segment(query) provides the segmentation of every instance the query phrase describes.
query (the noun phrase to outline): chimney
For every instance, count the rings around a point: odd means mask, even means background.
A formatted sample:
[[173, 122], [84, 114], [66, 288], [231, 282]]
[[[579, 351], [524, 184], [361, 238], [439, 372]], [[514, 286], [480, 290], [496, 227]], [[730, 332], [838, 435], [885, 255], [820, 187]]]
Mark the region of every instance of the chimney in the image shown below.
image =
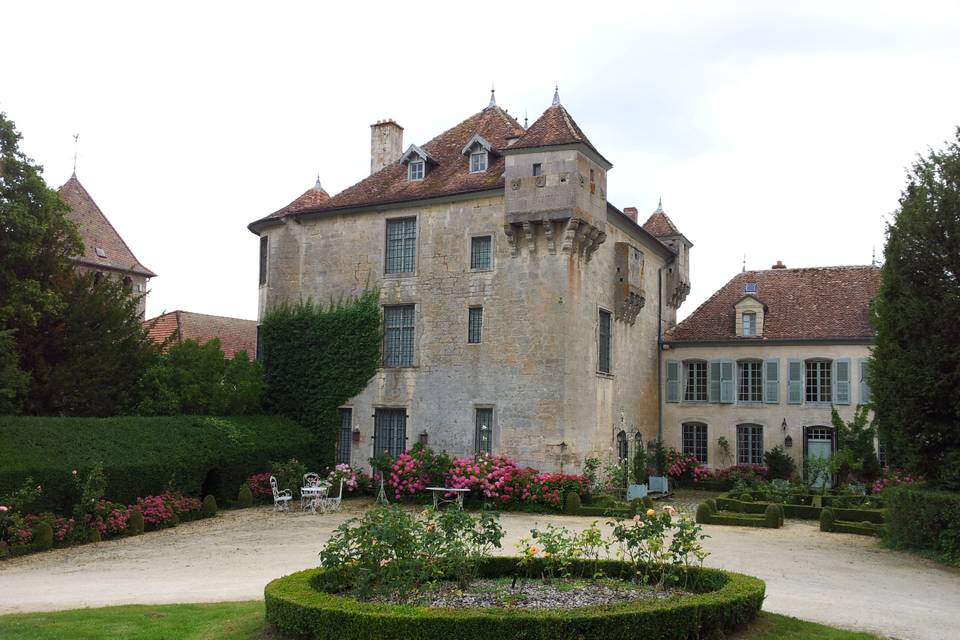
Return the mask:
[[771, 269], [785, 269], [787, 268], [781, 260], [779, 260], [773, 265], [772, 265]]
[[622, 212], [633, 221], [638, 224], [638, 209], [635, 207], [625, 207]]
[[371, 175], [398, 160], [403, 152], [403, 128], [391, 119], [379, 121], [371, 125]]

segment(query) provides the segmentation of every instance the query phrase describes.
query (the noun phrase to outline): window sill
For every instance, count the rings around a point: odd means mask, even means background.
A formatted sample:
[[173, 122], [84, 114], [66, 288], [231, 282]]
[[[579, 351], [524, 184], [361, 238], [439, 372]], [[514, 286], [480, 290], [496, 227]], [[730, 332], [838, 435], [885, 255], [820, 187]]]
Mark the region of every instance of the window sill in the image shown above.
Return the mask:
[[404, 272], [400, 273], [384, 273], [384, 279], [393, 279], [412, 278], [417, 276], [417, 272]]
[[601, 378], [608, 379], [614, 379], [614, 374], [607, 372], [596, 371], [596, 376]]
[[397, 366], [389, 366], [381, 365], [379, 369], [381, 372], [393, 371], [414, 370], [419, 369], [419, 365]]
[[490, 267], [492, 268], [478, 269], [474, 269], [472, 268], [469, 270], [471, 274], [472, 273], [482, 274], [485, 273], [492, 273], [494, 268]]

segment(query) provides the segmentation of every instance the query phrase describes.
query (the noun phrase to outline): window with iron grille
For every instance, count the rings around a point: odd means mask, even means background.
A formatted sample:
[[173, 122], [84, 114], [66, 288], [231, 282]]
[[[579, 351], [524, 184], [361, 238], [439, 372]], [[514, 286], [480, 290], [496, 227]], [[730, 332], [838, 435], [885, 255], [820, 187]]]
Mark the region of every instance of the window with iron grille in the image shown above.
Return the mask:
[[471, 239], [471, 270], [480, 271], [486, 271], [491, 269], [492, 261], [492, 236], [479, 236]]
[[609, 311], [600, 310], [598, 319], [599, 323], [598, 338], [598, 371], [602, 373], [611, 373], [611, 343], [612, 317]]
[[469, 307], [468, 330], [468, 344], [477, 344], [481, 343], [482, 339], [483, 307]]
[[378, 455], [384, 452], [395, 458], [406, 450], [406, 409], [394, 409], [376, 408], [375, 413], [374, 444], [374, 452]]
[[684, 362], [686, 369], [686, 383], [684, 393], [684, 400], [689, 401], [707, 401], [707, 363], [699, 361]]
[[259, 284], [264, 285], [267, 280], [267, 274], [268, 246], [269, 238], [266, 236], [261, 236], [260, 240], [259, 255]]
[[488, 454], [492, 453], [493, 408], [477, 408], [475, 412], [476, 436], [476, 454]]
[[415, 271], [416, 248], [416, 218], [388, 219], [386, 225], [386, 242], [385, 273], [389, 274], [400, 273], [411, 273]]
[[758, 465], [763, 463], [763, 429], [761, 425], [753, 424], [742, 424], [737, 426], [737, 464], [753, 464]]
[[406, 367], [413, 366], [414, 356], [415, 305], [409, 305], [384, 307], [384, 367]]
[[340, 427], [338, 435], [337, 454], [337, 464], [350, 464], [351, 458], [352, 428], [352, 408], [339, 408]]
[[692, 422], [682, 424], [682, 450], [684, 455], [694, 455], [701, 464], [707, 464], [707, 425], [703, 423]]
[[805, 396], [806, 402], [827, 403], [832, 402], [832, 362], [824, 360], [812, 360], [806, 362], [806, 389]]
[[742, 361], [738, 363], [738, 400], [741, 402], [762, 402], [762, 361]]

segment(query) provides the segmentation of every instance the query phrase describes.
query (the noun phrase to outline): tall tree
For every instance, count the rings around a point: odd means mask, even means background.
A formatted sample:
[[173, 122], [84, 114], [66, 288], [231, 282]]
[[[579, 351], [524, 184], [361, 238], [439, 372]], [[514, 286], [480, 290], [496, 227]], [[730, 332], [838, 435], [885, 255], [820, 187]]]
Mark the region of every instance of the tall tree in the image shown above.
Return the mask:
[[875, 304], [875, 325], [877, 333], [870, 376], [881, 441], [887, 448], [891, 462], [947, 485], [960, 474], [960, 411], [960, 253], [960, 128], [942, 150], [932, 150], [913, 164], [893, 222], [888, 225], [881, 285]]

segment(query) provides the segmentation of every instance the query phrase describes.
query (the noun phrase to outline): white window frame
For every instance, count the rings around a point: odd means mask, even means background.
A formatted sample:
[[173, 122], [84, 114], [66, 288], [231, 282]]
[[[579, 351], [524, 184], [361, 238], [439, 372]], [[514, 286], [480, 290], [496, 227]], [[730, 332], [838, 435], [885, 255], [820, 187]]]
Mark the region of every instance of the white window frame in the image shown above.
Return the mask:
[[[743, 312], [741, 321], [742, 325], [742, 337], [752, 337], [756, 336], [757, 318], [757, 314], [754, 312]], [[748, 325], [748, 317], [750, 321]]]
[[413, 160], [408, 163], [408, 181], [422, 181], [425, 176], [425, 162], [422, 158], [417, 160]]
[[488, 154], [486, 150], [482, 149], [480, 150], [471, 152], [470, 157], [470, 173], [482, 173], [487, 171], [488, 165]]

